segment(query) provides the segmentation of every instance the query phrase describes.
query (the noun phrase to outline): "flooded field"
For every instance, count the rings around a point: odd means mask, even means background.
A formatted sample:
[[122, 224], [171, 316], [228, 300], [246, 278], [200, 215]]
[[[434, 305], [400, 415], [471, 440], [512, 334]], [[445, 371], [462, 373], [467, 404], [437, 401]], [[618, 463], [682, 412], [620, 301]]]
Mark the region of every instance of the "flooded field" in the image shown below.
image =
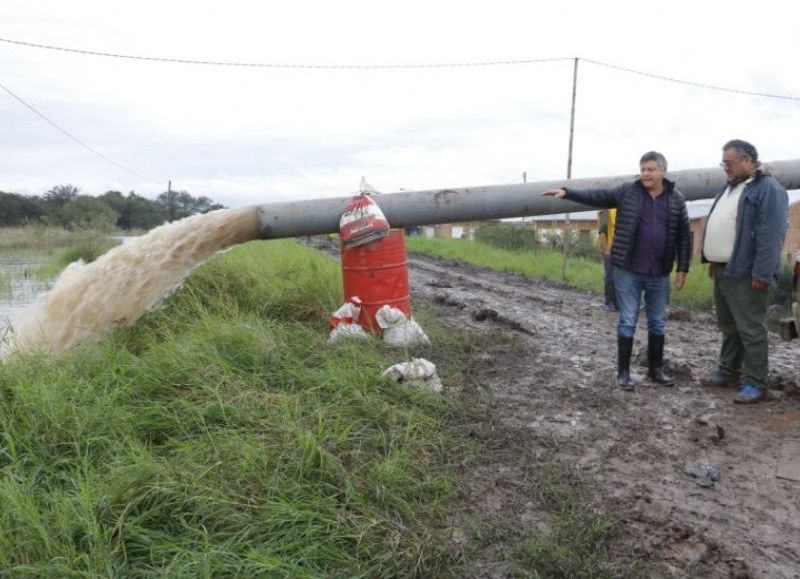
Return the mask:
[[28, 251], [22, 252], [15, 250], [0, 250], [0, 331], [4, 331], [10, 319], [31, 305], [39, 294], [47, 290], [50, 282], [36, 275], [36, 270], [48, 260], [48, 255], [44, 252], [37, 253]]

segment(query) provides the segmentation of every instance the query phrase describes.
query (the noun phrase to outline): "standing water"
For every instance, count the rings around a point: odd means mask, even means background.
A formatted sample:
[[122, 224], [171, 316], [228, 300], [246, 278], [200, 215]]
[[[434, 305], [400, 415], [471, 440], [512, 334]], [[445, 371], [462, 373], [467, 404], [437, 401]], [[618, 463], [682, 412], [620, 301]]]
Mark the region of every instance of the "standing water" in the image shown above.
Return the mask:
[[35, 297], [47, 289], [49, 283], [33, 273], [48, 261], [48, 256], [43, 253], [36, 252], [20, 254], [18, 250], [2, 250], [0, 254], [0, 327], [5, 328], [11, 318], [23, 311], [35, 301]]
[[49, 292], [43, 293], [31, 308], [17, 315], [12, 321], [8, 339], [0, 351], [3, 358], [15, 351], [42, 350], [57, 353], [77, 343], [98, 338], [116, 326], [132, 324], [145, 312], [159, 302], [181, 283], [193, 268], [225, 248], [258, 238], [259, 229], [257, 211], [253, 206], [243, 209], [214, 211], [160, 226], [140, 237], [130, 238], [89, 264], [73, 263], [63, 271]]

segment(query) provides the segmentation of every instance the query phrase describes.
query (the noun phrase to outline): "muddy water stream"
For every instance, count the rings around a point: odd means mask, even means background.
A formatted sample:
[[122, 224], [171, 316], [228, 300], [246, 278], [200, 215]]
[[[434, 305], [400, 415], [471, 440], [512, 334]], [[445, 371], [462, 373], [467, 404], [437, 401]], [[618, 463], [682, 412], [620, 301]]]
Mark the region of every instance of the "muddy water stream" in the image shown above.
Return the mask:
[[143, 236], [129, 239], [89, 264], [74, 263], [66, 268], [48, 291], [34, 302], [33, 306], [15, 315], [8, 340], [0, 346], [0, 357], [6, 357], [15, 351], [42, 350], [57, 353], [77, 343], [98, 338], [115, 326], [131, 324], [179, 285], [192, 269], [222, 249], [257, 238], [259, 229], [258, 217], [254, 207], [241, 209], [216, 211], [206, 214], [193, 216], [155, 228]]

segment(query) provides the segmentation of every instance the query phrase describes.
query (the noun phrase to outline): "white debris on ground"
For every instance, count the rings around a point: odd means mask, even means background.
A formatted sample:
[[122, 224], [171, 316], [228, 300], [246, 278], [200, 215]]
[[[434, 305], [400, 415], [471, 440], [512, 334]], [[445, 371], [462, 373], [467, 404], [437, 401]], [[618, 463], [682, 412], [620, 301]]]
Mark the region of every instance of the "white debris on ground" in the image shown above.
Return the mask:
[[441, 393], [443, 389], [442, 383], [437, 373], [435, 364], [423, 358], [414, 358], [409, 362], [405, 362], [396, 364], [383, 371], [382, 376], [407, 385], [411, 387], [421, 387], [426, 388], [435, 393]]
[[329, 334], [328, 343], [332, 345], [350, 339], [368, 340], [370, 336], [359, 324], [355, 323], [353, 324], [341, 324], [335, 327]]
[[335, 344], [345, 340], [353, 338], [358, 339], [369, 339], [369, 335], [358, 322], [361, 311], [361, 300], [358, 296], [354, 296], [333, 313], [329, 321], [330, 332], [328, 342], [330, 344]]
[[409, 318], [399, 309], [384, 305], [377, 312], [375, 317], [378, 325], [382, 330], [383, 342], [389, 346], [402, 348], [420, 345], [430, 345], [430, 340], [420, 326], [413, 318]]

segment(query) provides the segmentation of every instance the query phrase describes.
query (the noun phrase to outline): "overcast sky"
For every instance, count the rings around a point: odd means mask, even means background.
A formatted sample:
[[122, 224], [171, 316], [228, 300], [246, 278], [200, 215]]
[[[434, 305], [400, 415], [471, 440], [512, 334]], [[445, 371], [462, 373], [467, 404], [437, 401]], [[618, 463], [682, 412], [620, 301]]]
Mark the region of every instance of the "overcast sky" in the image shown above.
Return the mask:
[[[563, 178], [566, 174], [573, 61], [513, 65], [424, 69], [330, 70], [203, 66], [106, 58], [0, 43], [0, 83], [63, 129], [130, 172], [121, 169], [75, 143], [0, 88], [0, 190], [40, 195], [56, 184], [72, 183], [93, 196], [109, 190], [132, 191], [153, 198], [172, 186], [234, 207], [271, 201], [342, 195], [356, 191], [361, 176], [382, 192], [518, 182]], [[308, 65], [432, 64], [580, 57], [687, 81], [800, 98], [800, 2], [711, 2], [437, 1], [371, 2], [294, 0], [290, 2], [149, 0], [122, 2], [75, 0], [4, 0], [0, 5], [0, 38], [100, 52], [195, 60]], [[573, 177], [635, 173], [640, 154], [652, 148], [665, 153], [673, 170], [716, 166], [725, 140], [742, 137], [756, 144], [763, 160], [800, 159], [800, 101], [739, 95], [657, 80], [581, 61], [579, 65]]]

